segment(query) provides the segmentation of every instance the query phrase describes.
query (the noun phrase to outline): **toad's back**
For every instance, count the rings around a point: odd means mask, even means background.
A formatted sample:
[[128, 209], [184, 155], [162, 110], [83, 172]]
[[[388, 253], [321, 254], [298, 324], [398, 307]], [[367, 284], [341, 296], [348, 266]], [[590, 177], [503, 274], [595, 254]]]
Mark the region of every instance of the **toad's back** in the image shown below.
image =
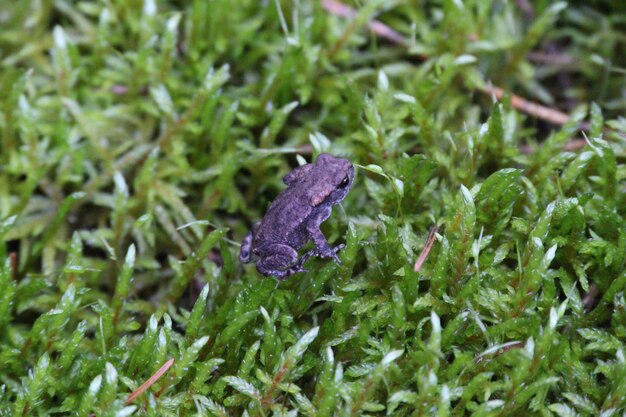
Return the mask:
[[301, 188], [291, 187], [279, 194], [271, 205], [254, 234], [254, 246], [259, 246], [268, 243], [273, 243], [286, 244], [297, 250], [306, 243], [309, 238], [306, 229], [307, 220], [311, 217], [315, 208], [310, 206], [305, 190]]

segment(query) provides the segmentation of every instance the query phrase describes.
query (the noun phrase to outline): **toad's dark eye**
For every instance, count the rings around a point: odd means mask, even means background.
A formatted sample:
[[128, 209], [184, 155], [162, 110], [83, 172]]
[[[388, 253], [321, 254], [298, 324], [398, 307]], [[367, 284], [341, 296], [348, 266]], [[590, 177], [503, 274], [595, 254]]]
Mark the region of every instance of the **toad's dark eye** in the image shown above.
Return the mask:
[[347, 175], [346, 178], [345, 176], [339, 185], [339, 188], [345, 188], [349, 183], [349, 178]]

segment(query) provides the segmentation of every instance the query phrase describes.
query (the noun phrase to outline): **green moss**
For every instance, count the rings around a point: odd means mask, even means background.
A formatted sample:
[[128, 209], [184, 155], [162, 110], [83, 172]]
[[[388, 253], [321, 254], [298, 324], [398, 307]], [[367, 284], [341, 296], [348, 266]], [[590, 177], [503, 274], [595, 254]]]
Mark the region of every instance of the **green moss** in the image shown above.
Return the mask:
[[[334, 2], [227, 0], [70, 2], [25, 1], [0, 4], [0, 416], [184, 416], [517, 415], [572, 416], [622, 415], [626, 410], [626, 188], [624, 94], [626, 9], [618, 3], [482, 2], [357, 2], [354, 20], [336, 16], [327, 9]], [[307, 263], [308, 272], [279, 283], [238, 262], [239, 241], [284, 186], [280, 180], [292, 167], [325, 151], [350, 158], [358, 167], [355, 187], [322, 228], [331, 242], [346, 242], [341, 265], [317, 258]], [[496, 103], [482, 92], [490, 83], [571, 115], [561, 127], [524, 114], [513, 96]], [[407, 38], [404, 46], [379, 38], [365, 27], [375, 17]], [[126, 398], [173, 357], [174, 366], [129, 405]], [[437, 240], [419, 272], [413, 268], [432, 225], [439, 225]]]

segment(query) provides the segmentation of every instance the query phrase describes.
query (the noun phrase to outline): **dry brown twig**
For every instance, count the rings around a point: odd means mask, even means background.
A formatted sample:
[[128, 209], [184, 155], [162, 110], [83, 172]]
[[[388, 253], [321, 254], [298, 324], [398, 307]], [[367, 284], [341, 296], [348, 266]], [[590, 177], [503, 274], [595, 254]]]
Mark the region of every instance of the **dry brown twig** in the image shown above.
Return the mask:
[[130, 394], [125, 403], [125, 404], [129, 404], [140, 395], [143, 393], [167, 372], [171, 367], [174, 363], [174, 358], [171, 358], [160, 367], [151, 377], [132, 393]]
[[[402, 35], [380, 21], [373, 20], [368, 23], [368, 26], [373, 33], [380, 37], [397, 44], [405, 44], [405, 39]], [[331, 13], [337, 16], [345, 18], [351, 18], [355, 17], [357, 13], [355, 9], [338, 1], [332, 0], [322, 0], [322, 6]]]
[[[567, 114], [539, 104], [532, 102], [514, 94], [509, 94], [511, 103], [513, 107], [525, 113], [533, 115], [536, 117], [554, 124], [561, 125], [565, 124], [569, 120], [569, 116]], [[495, 86], [488, 86], [480, 91], [492, 95], [498, 100], [502, 100], [506, 93], [502, 88]]]
[[426, 260], [431, 250], [436, 239], [436, 234], [440, 226], [433, 226], [430, 230], [424, 247], [422, 251], [418, 257], [414, 265], [414, 272], [418, 272], [421, 268]]
[[528, 59], [535, 63], [552, 65], [559, 66], [565, 66], [575, 64], [575, 60], [572, 56], [565, 54], [552, 53], [536, 52], [532, 52], [528, 54]]

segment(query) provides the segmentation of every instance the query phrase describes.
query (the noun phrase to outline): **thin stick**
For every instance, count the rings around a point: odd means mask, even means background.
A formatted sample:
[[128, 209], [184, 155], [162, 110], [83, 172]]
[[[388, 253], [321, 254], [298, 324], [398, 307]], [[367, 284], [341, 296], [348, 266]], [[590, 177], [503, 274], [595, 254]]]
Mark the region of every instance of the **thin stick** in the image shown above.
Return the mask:
[[[377, 20], [371, 20], [368, 24], [369, 29], [375, 34], [380, 37], [388, 40], [394, 43], [401, 44], [405, 43], [405, 38], [399, 33], [383, 23]], [[345, 18], [351, 18], [355, 17], [357, 13], [355, 9], [336, 0], [322, 0], [322, 7], [334, 15]]]
[[[566, 114], [557, 110], [532, 102], [514, 94], [510, 94], [511, 104], [513, 107], [521, 111], [535, 116], [541, 119], [546, 120], [554, 124], [561, 125], [565, 124], [569, 120], [569, 116]], [[500, 100], [504, 97], [506, 93], [502, 88], [495, 86], [488, 86], [480, 90], [487, 94], [493, 95], [496, 99]]]
[[11, 277], [13, 281], [16, 281], [18, 276], [18, 253], [16, 252], [10, 252], [9, 257], [10, 257], [11, 273]]
[[530, 52], [528, 55], [529, 60], [537, 63], [544, 64], [559, 66], [565, 66], [575, 64], [575, 60], [572, 56], [565, 54], [552, 53], [534, 52]]
[[168, 371], [170, 367], [174, 364], [174, 358], [171, 358], [160, 368], [147, 380], [129, 396], [125, 403], [125, 404], [129, 404], [140, 395], [144, 392], [158, 380], [164, 373]]
[[414, 266], [414, 271], [417, 272], [421, 269], [429, 254], [436, 239], [436, 234], [440, 226], [434, 226], [430, 228], [429, 232], [424, 248], [417, 259]]

